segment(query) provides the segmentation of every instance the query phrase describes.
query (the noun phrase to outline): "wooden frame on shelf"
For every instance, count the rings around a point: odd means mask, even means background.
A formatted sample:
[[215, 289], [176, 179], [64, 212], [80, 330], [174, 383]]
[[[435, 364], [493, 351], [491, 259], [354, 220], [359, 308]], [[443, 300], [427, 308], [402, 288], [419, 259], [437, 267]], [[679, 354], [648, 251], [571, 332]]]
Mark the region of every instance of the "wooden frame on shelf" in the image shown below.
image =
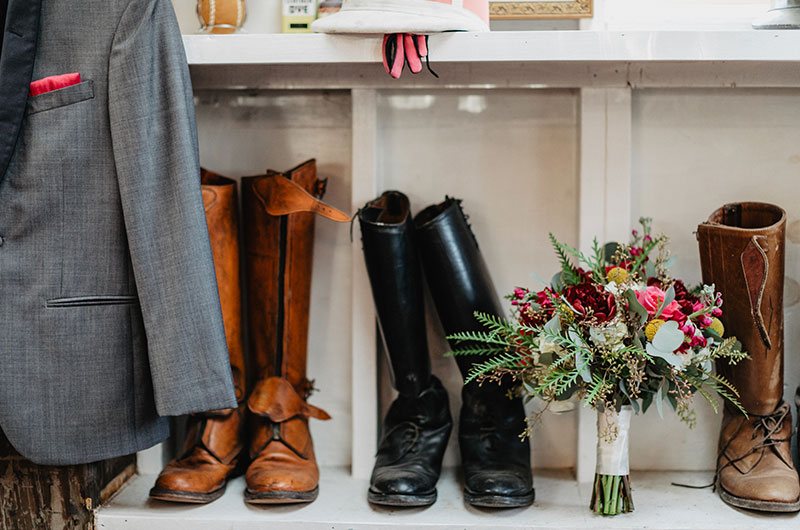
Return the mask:
[[523, 19], [562, 19], [591, 18], [593, 14], [593, 0], [532, 0], [520, 1], [490, 0], [490, 17], [494, 20]]

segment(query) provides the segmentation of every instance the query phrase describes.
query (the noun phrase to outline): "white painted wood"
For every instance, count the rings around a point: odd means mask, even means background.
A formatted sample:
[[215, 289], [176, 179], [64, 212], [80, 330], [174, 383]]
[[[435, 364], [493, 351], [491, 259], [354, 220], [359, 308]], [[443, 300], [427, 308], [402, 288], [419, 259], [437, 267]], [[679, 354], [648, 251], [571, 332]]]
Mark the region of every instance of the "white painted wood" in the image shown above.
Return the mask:
[[[377, 342], [374, 305], [363, 256], [358, 222], [352, 222], [353, 242], [351, 246], [352, 260], [351, 331], [352, 351], [351, 355], [352, 391], [352, 475], [358, 478], [366, 478], [370, 476], [377, 444], [378, 428], [378, 386], [376, 346]], [[377, 167], [378, 147], [377, 96], [373, 89], [353, 89], [352, 94], [352, 156], [353, 166], [351, 188], [351, 209], [353, 214], [368, 201], [377, 195], [381, 180]]]
[[[579, 154], [580, 158], [579, 181], [579, 248], [585, 252], [590, 250], [593, 237], [605, 238], [606, 201], [607, 121], [606, 89], [583, 88], [580, 92], [580, 141]], [[595, 415], [592, 410], [581, 405], [576, 416], [577, 442], [576, 467], [576, 477], [579, 482], [590, 482], [594, 476], [595, 454], [597, 441], [595, 423]]]
[[[466, 62], [473, 63], [507, 61], [535, 62], [608, 61], [622, 63], [633, 62], [690, 61], [708, 62], [713, 61], [800, 61], [800, 31], [742, 31], [530, 31], [474, 33], [450, 33], [430, 36], [429, 45], [434, 62]], [[245, 35], [184, 35], [184, 39], [189, 64], [315, 64], [380, 63], [381, 37], [311, 34], [249, 34]]]
[[366, 502], [367, 480], [352, 477], [345, 468], [322, 468], [319, 498], [311, 504], [250, 506], [243, 502], [244, 481], [241, 477], [231, 482], [222, 498], [207, 505], [183, 505], [147, 500], [147, 493], [156, 477], [152, 475], [138, 476], [107, 505], [96, 512], [96, 527], [100, 530], [217, 530], [224, 529], [251, 530], [273, 528], [292, 530], [383, 530], [417, 528], [444, 530], [487, 530], [515, 528], [577, 530], [614, 528], [668, 530], [682, 529], [705, 530], [796, 530], [799, 518], [797, 514], [772, 514], [768, 516], [731, 508], [723, 503], [710, 488], [701, 490], [670, 486], [672, 482], [702, 485], [711, 481], [711, 472], [632, 472], [633, 493], [636, 509], [633, 513], [611, 518], [594, 515], [589, 509], [590, 488], [574, 482], [567, 471], [552, 471], [536, 476], [536, 502], [529, 508], [502, 510], [475, 509], [463, 501], [460, 480], [454, 471], [446, 469], [438, 485], [438, 501], [429, 508], [391, 509], [371, 506]]
[[415, 75], [404, 75], [399, 79], [393, 79], [385, 73], [381, 65], [369, 63], [250, 65], [191, 65], [193, 85], [197, 89], [312, 89], [321, 90], [363, 88], [419, 89], [472, 88], [488, 89], [495, 88], [660, 88], [664, 87], [687, 88], [800, 87], [800, 70], [795, 62], [746, 62], [742, 61], [682, 62], [644, 62], [632, 63], [575, 61], [571, 62], [522, 62], [442, 63], [434, 60], [431, 64], [440, 77], [436, 78], [426, 73]]
[[[351, 100], [347, 92], [288, 92], [250, 93], [227, 91], [203, 92], [195, 94], [201, 164], [206, 168], [237, 179], [241, 176], [264, 174], [267, 169], [285, 171], [310, 158], [316, 158], [319, 177], [328, 179], [325, 201], [347, 212], [351, 203]], [[309, 420], [317, 459], [327, 465], [348, 466], [351, 460], [351, 328], [350, 300], [352, 291], [351, 276], [352, 268], [348, 225], [317, 217], [315, 224], [314, 257], [311, 291], [307, 362], [308, 378], [313, 380], [316, 390], [308, 401], [328, 411], [333, 419], [329, 421]]]
[[627, 241], [631, 232], [631, 158], [632, 154], [631, 105], [631, 90], [626, 88], [606, 89], [606, 130], [605, 201], [604, 238], [597, 238], [601, 244], [607, 241]]
[[[461, 90], [401, 91], [381, 91], [378, 98], [379, 146], [379, 170], [385, 189], [398, 189], [408, 194], [413, 213], [444, 200], [446, 195], [463, 199], [463, 205], [498, 293], [502, 297], [518, 286], [542, 287], [530, 273], [549, 279], [559, 266], [547, 238], [548, 230], [574, 246], [577, 242], [578, 229], [577, 222], [577, 94], [571, 90]], [[532, 447], [532, 462], [535, 468], [569, 468], [575, 465], [575, 432], [573, 412], [561, 414], [546, 413], [535, 431]], [[450, 350], [432, 303], [428, 300], [428, 339], [433, 371], [442, 381], [450, 397], [450, 405], [456, 425], [444, 459], [445, 466], [460, 466], [457, 429], [463, 382], [453, 359], [443, 356]], [[508, 302], [501, 299], [505, 311], [511, 310]]]
[[169, 455], [167, 455], [167, 449], [165, 443], [160, 443], [150, 448], [136, 453], [136, 467], [138, 473], [147, 474], [158, 474], [169, 459]]
[[695, 31], [734, 30], [752, 30], [752, 21], [770, 7], [770, 0], [694, 0], [688, 2], [684, 0], [603, 0], [604, 7], [605, 29], [618, 30], [691, 30]]
[[[713, 210], [727, 202], [748, 200], [770, 202], [782, 206], [787, 212], [787, 226], [784, 313], [785, 388], [784, 399], [793, 404], [794, 391], [800, 383], [800, 273], [800, 187], [798, 181], [800, 152], [800, 90], [684, 90], [636, 90], [633, 99], [633, 176], [631, 221], [643, 215], [654, 217], [654, 231], [667, 233], [671, 239], [670, 248], [677, 257], [674, 274], [693, 285], [701, 281], [696, 228]], [[720, 418], [698, 395], [696, 402], [698, 426], [688, 430], [666, 406], [664, 421], [651, 411], [633, 420], [631, 438], [631, 463], [634, 468], [691, 469], [711, 468], [715, 460]]]
[[[580, 174], [579, 245], [582, 251], [590, 252], [595, 237], [600, 244], [614, 240], [627, 240], [630, 230], [630, 219], [631, 173], [630, 168], [631, 146], [631, 92], [628, 88], [610, 89], [585, 88], [580, 91]], [[579, 482], [590, 482], [594, 475], [596, 440], [595, 414], [591, 409], [581, 406], [577, 418], [578, 437], [576, 474]]]

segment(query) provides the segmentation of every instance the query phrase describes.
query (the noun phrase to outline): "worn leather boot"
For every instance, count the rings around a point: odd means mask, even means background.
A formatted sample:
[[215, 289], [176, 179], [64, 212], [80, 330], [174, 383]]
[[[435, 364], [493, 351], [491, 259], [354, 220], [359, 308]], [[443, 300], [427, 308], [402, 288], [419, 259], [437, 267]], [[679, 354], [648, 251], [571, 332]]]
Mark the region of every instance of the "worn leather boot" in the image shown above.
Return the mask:
[[342, 222], [350, 221], [347, 215], [321, 202], [325, 182], [317, 180], [315, 160], [311, 160], [285, 173], [270, 172], [266, 175], [242, 178], [245, 240], [247, 295], [250, 348], [258, 380], [248, 400], [248, 407], [251, 413], [250, 456], [252, 461], [246, 472], [245, 501], [255, 504], [310, 502], [317, 497], [319, 475], [308, 425], [308, 418], [330, 419], [327, 413], [304, 402], [312, 391], [312, 383], [306, 379], [306, 361], [315, 213]]
[[791, 408], [783, 399], [783, 292], [786, 213], [777, 206], [761, 203], [733, 203], [716, 210], [705, 223], [697, 227], [704, 284], [714, 284], [723, 297], [723, 323], [728, 333], [737, 337], [751, 358], [732, 366], [725, 362], [717, 363], [717, 371], [732, 383], [740, 395], [739, 401], [748, 414], [747, 418], [729, 403], [725, 404], [718, 448], [716, 484], [721, 498], [727, 503], [737, 507], [770, 512], [790, 512], [800, 510], [800, 480], [793, 466], [790, 447], [792, 429]]
[[[526, 427], [524, 407], [520, 398], [508, 398], [511, 381], [505, 381], [502, 385], [469, 383], [462, 388], [462, 405], [459, 423], [459, 438], [465, 482], [464, 499], [472, 505], [498, 508], [530, 505], [534, 499], [533, 481], [530, 464], [530, 446], [527, 438], [519, 439]], [[475, 239], [463, 213], [459, 200], [448, 198], [443, 202], [426, 208], [415, 217], [416, 234], [421, 258], [432, 296], [445, 332], [449, 335], [456, 332], [483, 329], [473, 316], [475, 310], [499, 316], [503, 313], [491, 279]], [[475, 359], [468, 357], [455, 357], [462, 375], [466, 377]]]
[[361, 209], [358, 214], [366, 266], [372, 289], [381, 333], [391, 366], [392, 384], [399, 394], [392, 404], [383, 423], [382, 434], [368, 492], [368, 500], [376, 504], [396, 506], [423, 506], [433, 504], [437, 498], [436, 484], [440, 475], [442, 460], [452, 426], [447, 394], [438, 379], [431, 375], [430, 359], [427, 345], [422, 276], [407, 197], [400, 192], [388, 191]]
[[150, 493], [151, 497], [161, 500], [192, 503], [207, 503], [220, 497], [224, 492], [227, 480], [241, 470], [242, 450], [244, 446], [245, 368], [242, 340], [237, 201], [236, 182], [214, 173], [202, 170], [202, 191], [223, 317], [231, 368], [237, 400], [241, 404], [238, 408], [191, 415], [188, 421], [188, 433], [179, 457], [168, 464], [161, 473]]

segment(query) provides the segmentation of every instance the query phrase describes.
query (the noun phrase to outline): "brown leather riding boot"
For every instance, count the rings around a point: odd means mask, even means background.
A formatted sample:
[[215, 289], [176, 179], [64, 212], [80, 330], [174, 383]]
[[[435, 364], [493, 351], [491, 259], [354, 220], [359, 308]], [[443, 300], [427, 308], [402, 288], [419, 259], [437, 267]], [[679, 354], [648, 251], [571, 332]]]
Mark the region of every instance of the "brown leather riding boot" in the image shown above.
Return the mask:
[[727, 503], [737, 507], [770, 512], [790, 512], [800, 510], [800, 480], [792, 462], [790, 446], [792, 428], [791, 409], [783, 400], [783, 288], [786, 215], [780, 207], [762, 203], [733, 203], [718, 209], [697, 229], [704, 284], [714, 284], [723, 297], [723, 323], [728, 333], [737, 337], [751, 358], [732, 366], [725, 362], [717, 363], [717, 371], [731, 382], [740, 394], [740, 402], [748, 414], [747, 418], [729, 403], [725, 404], [718, 449], [716, 484], [721, 498]]
[[317, 180], [315, 160], [311, 160], [283, 174], [270, 171], [267, 175], [242, 178], [245, 227], [245, 249], [250, 347], [254, 360], [254, 369], [259, 379], [248, 401], [251, 417], [250, 454], [252, 461], [246, 473], [246, 501], [254, 504], [309, 502], [317, 497], [319, 475], [308, 426], [308, 418], [329, 419], [328, 413], [305, 403], [313, 385], [306, 378], [306, 362], [315, 212], [334, 220], [348, 222], [347, 215], [319, 201], [324, 191], [324, 182]]
[[224, 492], [227, 480], [236, 472], [245, 441], [245, 366], [242, 341], [237, 202], [236, 182], [203, 169], [202, 176], [202, 191], [223, 317], [224, 326], [237, 400], [240, 404], [238, 408], [190, 415], [188, 433], [180, 456], [165, 467], [150, 492], [151, 497], [162, 500], [195, 503], [207, 503], [220, 497]]

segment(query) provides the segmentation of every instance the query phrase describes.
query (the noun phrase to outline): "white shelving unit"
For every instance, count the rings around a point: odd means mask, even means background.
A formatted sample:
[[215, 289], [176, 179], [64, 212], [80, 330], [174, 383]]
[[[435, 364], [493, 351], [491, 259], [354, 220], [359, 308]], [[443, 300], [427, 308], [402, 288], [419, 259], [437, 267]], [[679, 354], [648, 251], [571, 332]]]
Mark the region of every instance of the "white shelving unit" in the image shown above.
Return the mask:
[[138, 476], [105, 508], [100, 510], [97, 525], [98, 530], [217, 530], [224, 529], [247, 530], [263, 529], [342, 530], [374, 530], [426, 529], [445, 530], [546, 529], [575, 530], [617, 528], [622, 529], [687, 530], [787, 530], [797, 528], [797, 518], [791, 515], [761, 516], [730, 509], [710, 490], [693, 490], [671, 485], [672, 482], [700, 485], [708, 482], [710, 473], [635, 473], [632, 477], [637, 511], [612, 518], [594, 515], [588, 508], [591, 491], [590, 484], [576, 484], [568, 472], [547, 472], [536, 477], [536, 501], [532, 507], [498, 511], [472, 508], [463, 501], [460, 483], [453, 470], [446, 470], [439, 482], [437, 503], [427, 508], [399, 509], [371, 507], [365, 499], [369, 480], [352, 478], [345, 468], [323, 469], [319, 498], [310, 505], [255, 507], [243, 503], [243, 478], [232, 481], [223, 497], [208, 506], [183, 506], [147, 500], [147, 493], [155, 476]]
[[[609, 62], [613, 63], [683, 61], [700, 62], [723, 61], [751, 61], [768, 62], [797, 61], [800, 57], [800, 34], [791, 31], [507, 31], [482, 33], [456, 33], [432, 35], [429, 40], [432, 59], [437, 62], [458, 63], [555, 62]], [[380, 36], [374, 37], [314, 34], [244, 34], [223, 36], [185, 35], [184, 40], [190, 65], [316, 64], [355, 64], [380, 62]]]
[[[224, 36], [186, 35], [184, 41], [197, 93], [236, 89], [246, 94], [273, 89], [276, 94], [345, 93], [350, 97], [349, 118], [349, 206], [353, 212], [389, 184], [382, 174], [382, 103], [386, 94], [440, 94], [444, 90], [488, 92], [569, 89], [576, 99], [577, 145], [576, 165], [577, 244], [586, 249], [595, 235], [601, 240], [626, 239], [636, 212], [637, 181], [634, 175], [634, 92], [639, 89], [800, 88], [800, 32], [710, 31], [542, 31], [439, 35], [430, 37], [432, 65], [441, 78], [405, 73], [400, 80], [391, 80], [380, 67], [379, 38], [314, 35], [257, 34]], [[140, 475], [97, 515], [98, 528], [115, 529], [260, 528], [271, 524], [281, 528], [607, 528], [795, 528], [797, 516], [765, 517], [729, 509], [709, 490], [700, 491], [669, 486], [671, 481], [698, 483], [708, 482], [712, 473], [634, 472], [638, 513], [610, 520], [592, 516], [588, 511], [587, 483], [594, 473], [595, 415], [584, 409], [574, 415], [576, 437], [573, 471], [536, 472], [537, 503], [530, 509], [498, 513], [471, 509], [461, 501], [460, 482], [453, 469], [447, 469], [439, 485], [440, 500], [427, 510], [395, 511], [370, 508], [365, 499], [368, 477], [372, 466], [379, 414], [379, 391], [376, 385], [351, 383], [378, 380], [372, 301], [359, 245], [352, 245], [348, 280], [349, 298], [339, 306], [351, 314], [349, 330], [350, 427], [348, 442], [351, 467], [324, 467], [320, 498], [310, 505], [267, 509], [246, 508], [241, 498], [242, 480], [233, 481], [223, 499], [204, 507], [171, 506], [147, 501], [147, 492], [161, 464], [159, 456], [140, 459]], [[698, 452], [714, 452], [710, 445]]]

